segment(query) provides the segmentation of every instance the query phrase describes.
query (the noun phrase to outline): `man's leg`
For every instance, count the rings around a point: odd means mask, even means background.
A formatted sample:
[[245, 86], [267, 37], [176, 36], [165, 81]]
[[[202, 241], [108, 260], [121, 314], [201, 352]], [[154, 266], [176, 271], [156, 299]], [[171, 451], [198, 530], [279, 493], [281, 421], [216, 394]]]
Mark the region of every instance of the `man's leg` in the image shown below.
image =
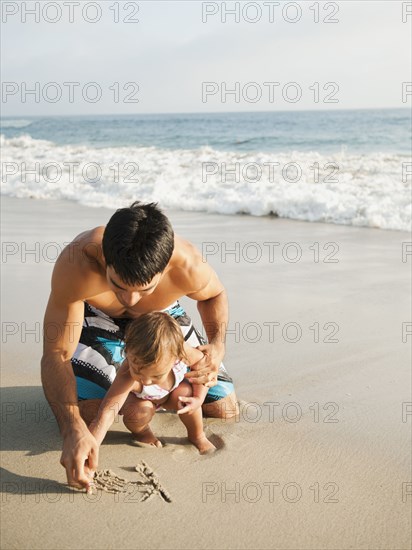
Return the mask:
[[234, 391], [225, 397], [216, 401], [208, 403], [204, 403], [202, 407], [203, 415], [206, 417], [212, 417], [216, 418], [227, 419], [236, 418], [239, 414], [239, 407], [236, 396]]
[[[125, 319], [113, 319], [85, 302], [85, 318], [79, 344], [71, 361], [76, 378], [80, 412], [87, 424], [95, 417], [100, 403], [114, 379], [117, 371], [123, 361], [122, 352], [124, 345], [124, 331], [129, 320]], [[218, 384], [209, 390], [202, 408], [204, 416], [229, 419], [238, 415], [238, 406], [232, 380], [222, 362], [218, 376]], [[190, 318], [177, 302], [176, 306], [167, 308], [167, 312], [175, 318], [181, 327], [186, 342], [194, 348], [207, 343], [193, 325]], [[130, 400], [137, 397], [129, 395], [128, 402], [130, 406]]]
[[121, 319], [113, 319], [91, 306], [85, 302], [84, 321], [79, 343], [71, 360], [72, 366], [76, 379], [78, 400], [80, 413], [87, 425], [94, 419], [102, 400], [114, 379], [117, 371], [123, 361], [122, 352], [124, 345], [124, 331], [127, 320]]
[[[88, 426], [96, 416], [102, 400], [114, 379], [117, 371], [124, 359], [122, 353], [124, 346], [124, 333], [127, 323], [131, 320], [111, 318], [85, 302], [85, 317], [79, 343], [71, 361], [76, 380], [80, 414]], [[119, 413], [123, 415], [123, 422], [139, 442], [157, 446], [161, 445], [151, 431], [148, 425], [155, 411], [152, 403], [143, 401], [130, 393], [125, 403]]]
[[[210, 388], [203, 404], [202, 409], [204, 416], [226, 419], [235, 418], [239, 413], [239, 409], [235, 392], [233, 381], [227, 372], [225, 367], [222, 362], [218, 374], [218, 382], [214, 387]], [[186, 342], [193, 347], [207, 344], [206, 341], [194, 326], [190, 318], [178, 302], [164, 310], [175, 318], [181, 327]]]

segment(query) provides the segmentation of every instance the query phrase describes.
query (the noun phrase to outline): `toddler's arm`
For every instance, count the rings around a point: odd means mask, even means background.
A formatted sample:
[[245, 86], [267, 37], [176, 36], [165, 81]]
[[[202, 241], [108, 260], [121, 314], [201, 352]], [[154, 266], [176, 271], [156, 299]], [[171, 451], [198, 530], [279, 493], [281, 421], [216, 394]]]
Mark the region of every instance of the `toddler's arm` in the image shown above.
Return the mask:
[[96, 416], [90, 424], [89, 429], [96, 439], [98, 444], [100, 445], [112, 423], [113, 423], [119, 411], [125, 402], [130, 392], [134, 389], [137, 383], [130, 375], [128, 363], [126, 358], [122, 365], [118, 371], [114, 380], [103, 400]]

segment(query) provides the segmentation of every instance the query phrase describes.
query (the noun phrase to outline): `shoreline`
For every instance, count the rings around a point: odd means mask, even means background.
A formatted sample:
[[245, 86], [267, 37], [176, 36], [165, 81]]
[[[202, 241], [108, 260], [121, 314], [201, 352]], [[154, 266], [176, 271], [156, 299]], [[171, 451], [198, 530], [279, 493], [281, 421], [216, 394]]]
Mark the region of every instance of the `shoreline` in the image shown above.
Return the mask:
[[[340, 224], [324, 221], [318, 221], [304, 220], [279, 216], [278, 214], [271, 212], [265, 215], [259, 216], [244, 212], [232, 214], [226, 214], [217, 212], [213, 212], [192, 210], [178, 210], [166, 207], [160, 207], [169, 215], [180, 215], [189, 214], [203, 216], [213, 216], [233, 218], [248, 218], [268, 220], [278, 220], [315, 225], [330, 226], [368, 230], [401, 233], [410, 236], [412, 233], [412, 226], [410, 231], [389, 228], [385, 228], [361, 225], [344, 224]], [[13, 202], [16, 201], [35, 201], [47, 203], [51, 205], [55, 204], [60, 208], [67, 204], [76, 205], [79, 207], [94, 210], [104, 210], [108, 212], [108, 217], [118, 208], [112, 209], [106, 206], [96, 206], [84, 205], [77, 200], [59, 199], [48, 199], [32, 197], [12, 197], [8, 195], [0, 195], [0, 201], [5, 200]], [[131, 204], [133, 200], [125, 202], [125, 206]]]

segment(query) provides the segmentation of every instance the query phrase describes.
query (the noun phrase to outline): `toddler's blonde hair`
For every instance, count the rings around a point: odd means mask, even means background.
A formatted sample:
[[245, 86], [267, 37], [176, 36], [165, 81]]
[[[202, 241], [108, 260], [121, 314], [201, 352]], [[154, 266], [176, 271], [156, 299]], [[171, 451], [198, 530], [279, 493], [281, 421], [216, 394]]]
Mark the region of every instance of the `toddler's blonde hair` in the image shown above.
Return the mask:
[[167, 353], [179, 360], [188, 361], [184, 351], [184, 338], [180, 327], [176, 320], [170, 315], [164, 312], [151, 312], [142, 315], [128, 324], [125, 334], [125, 354], [131, 353], [137, 356], [142, 369], [155, 364]]

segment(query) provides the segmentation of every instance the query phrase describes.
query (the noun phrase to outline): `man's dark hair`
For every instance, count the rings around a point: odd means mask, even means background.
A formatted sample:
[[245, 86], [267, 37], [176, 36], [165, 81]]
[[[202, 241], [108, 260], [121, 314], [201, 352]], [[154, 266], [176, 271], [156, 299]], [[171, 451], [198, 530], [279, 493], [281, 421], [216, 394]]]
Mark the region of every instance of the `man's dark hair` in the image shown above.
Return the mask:
[[169, 220], [158, 207], [156, 203], [143, 204], [139, 201], [135, 201], [130, 207], [117, 210], [110, 219], [104, 231], [102, 246], [107, 266], [111, 266], [123, 282], [131, 286], [148, 284], [155, 275], [163, 271], [167, 265], [172, 255], [174, 247], [174, 233]]

